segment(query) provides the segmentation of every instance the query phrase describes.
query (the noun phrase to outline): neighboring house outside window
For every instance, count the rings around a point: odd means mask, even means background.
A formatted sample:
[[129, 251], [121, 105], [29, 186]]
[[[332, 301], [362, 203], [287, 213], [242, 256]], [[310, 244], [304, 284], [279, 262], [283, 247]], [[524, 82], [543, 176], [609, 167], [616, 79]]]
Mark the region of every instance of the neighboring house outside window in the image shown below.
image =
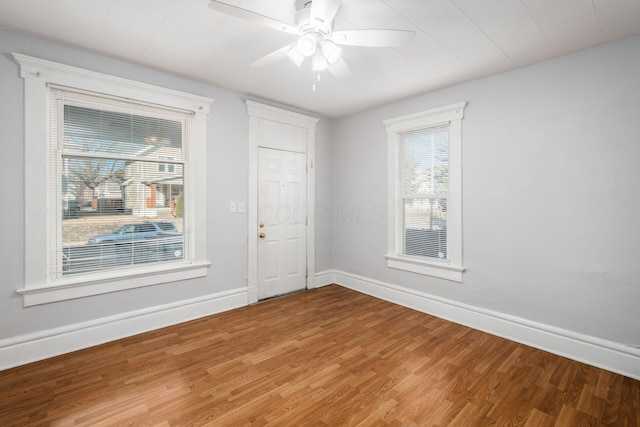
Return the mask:
[[[161, 172], [165, 172], [172, 173], [175, 171], [175, 167], [173, 163], [159, 163], [158, 166], [158, 171]], [[161, 157], [163, 156], [159, 157], [159, 160], [175, 160], [174, 158], [166, 157]]]
[[[196, 233], [206, 235], [206, 196], [200, 182], [206, 182], [206, 116], [212, 100], [15, 54], [25, 81], [25, 171], [26, 191], [26, 243], [25, 288], [17, 290], [24, 296], [25, 306], [204, 276], [207, 269], [206, 242], [195, 240]], [[179, 216], [169, 201], [177, 195], [181, 198]], [[37, 150], [46, 150], [46, 156], [37, 156]]]
[[466, 102], [384, 121], [388, 131], [389, 181], [389, 219], [387, 263], [389, 267], [461, 282], [464, 269], [462, 264], [461, 171], [461, 149], [462, 145], [461, 123]]

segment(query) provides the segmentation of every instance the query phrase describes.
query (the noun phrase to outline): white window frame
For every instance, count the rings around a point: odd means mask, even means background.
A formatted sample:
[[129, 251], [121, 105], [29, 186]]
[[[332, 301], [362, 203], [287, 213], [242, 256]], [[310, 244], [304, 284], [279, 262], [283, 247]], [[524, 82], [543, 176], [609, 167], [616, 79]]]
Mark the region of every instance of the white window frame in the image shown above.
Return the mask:
[[[388, 136], [388, 250], [385, 256], [388, 267], [440, 278], [461, 283], [464, 270], [462, 259], [462, 121], [466, 102], [459, 103], [386, 120], [382, 123], [386, 125]], [[447, 260], [424, 257], [402, 255], [403, 229], [400, 190], [399, 149], [399, 134], [446, 123], [450, 124], [449, 159], [449, 189], [447, 223]]]
[[[24, 80], [25, 196], [25, 286], [16, 292], [23, 296], [24, 306], [29, 306], [184, 280], [206, 276], [209, 265], [206, 254], [206, 239], [195, 239], [195, 235], [206, 236], [206, 159], [207, 119], [212, 99], [107, 75], [36, 58], [13, 52], [14, 60], [19, 64], [21, 76]], [[53, 209], [47, 205], [47, 179], [50, 163], [48, 136], [49, 128], [48, 108], [49, 84], [144, 102], [193, 112], [193, 140], [187, 149], [193, 152], [192, 175], [193, 199], [185, 201], [185, 253], [190, 254], [185, 261], [55, 278], [48, 275], [49, 253], [48, 211]]]

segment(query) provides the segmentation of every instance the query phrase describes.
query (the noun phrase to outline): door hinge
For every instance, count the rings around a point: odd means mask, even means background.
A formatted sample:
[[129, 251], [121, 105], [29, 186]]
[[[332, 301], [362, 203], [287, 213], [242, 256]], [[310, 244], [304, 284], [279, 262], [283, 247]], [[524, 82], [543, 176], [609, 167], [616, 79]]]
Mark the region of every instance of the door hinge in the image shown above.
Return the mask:
[[308, 278], [308, 267], [305, 271], [305, 278]]

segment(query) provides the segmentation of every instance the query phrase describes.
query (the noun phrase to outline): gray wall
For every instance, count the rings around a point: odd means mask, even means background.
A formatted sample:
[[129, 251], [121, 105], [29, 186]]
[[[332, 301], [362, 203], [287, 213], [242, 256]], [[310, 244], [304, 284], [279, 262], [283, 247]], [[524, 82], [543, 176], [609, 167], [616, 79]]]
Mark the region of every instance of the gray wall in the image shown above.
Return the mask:
[[[334, 184], [334, 264], [335, 269], [484, 308], [626, 344], [640, 345], [640, 101], [640, 37], [634, 37], [560, 58], [410, 99], [334, 121], [333, 132]], [[462, 101], [468, 102], [463, 121], [463, 258], [467, 271], [461, 284], [387, 268], [385, 263], [387, 222], [386, 160], [387, 138], [382, 120]]]
[[[640, 221], [640, 168], [637, 164], [640, 154], [640, 37], [636, 37], [393, 104], [335, 121], [321, 120], [316, 133], [316, 271], [336, 269], [445, 298], [627, 344], [640, 345]], [[248, 125], [243, 95], [108, 58], [0, 30], [0, 191], [3, 244], [0, 248], [0, 339], [11, 337], [246, 286], [247, 216], [227, 213], [229, 200], [247, 201]], [[8, 55], [13, 51], [118, 76], [215, 98], [209, 120], [208, 183], [208, 255], [213, 264], [207, 278], [132, 290], [27, 308], [14, 290], [23, 286], [24, 256], [24, 224], [23, 85], [16, 65]], [[460, 284], [386, 268], [386, 132], [381, 120], [462, 101], [469, 102], [463, 122], [463, 220], [465, 277]]]
[[[248, 119], [243, 95], [108, 58], [0, 30], [0, 144], [0, 194], [3, 243], [0, 248], [0, 339], [18, 336], [29, 333], [197, 297], [246, 286], [247, 268], [247, 214], [228, 213], [228, 201], [247, 201], [248, 180]], [[26, 308], [22, 308], [22, 298], [14, 292], [24, 286], [24, 223], [23, 84], [17, 64], [10, 57], [12, 51], [104, 73], [214, 98], [209, 120], [208, 137], [208, 229], [207, 233], [208, 255], [212, 265], [206, 278], [131, 290]], [[331, 173], [330, 122], [323, 119], [318, 124], [316, 136], [316, 185], [317, 203], [331, 212]], [[316, 267], [319, 271], [331, 267], [331, 239], [322, 236], [331, 236], [331, 221], [319, 221], [317, 225]]]

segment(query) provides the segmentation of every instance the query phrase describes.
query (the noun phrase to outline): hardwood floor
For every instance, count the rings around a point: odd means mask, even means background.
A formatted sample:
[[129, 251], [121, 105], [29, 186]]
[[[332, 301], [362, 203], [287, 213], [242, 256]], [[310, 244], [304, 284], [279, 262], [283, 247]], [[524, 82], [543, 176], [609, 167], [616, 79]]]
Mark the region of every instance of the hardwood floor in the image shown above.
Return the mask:
[[334, 285], [251, 306], [0, 372], [0, 426], [236, 426], [253, 425], [304, 426], [381, 425], [404, 426], [482, 426], [487, 425], [540, 426], [640, 426], [640, 382], [449, 322]]

